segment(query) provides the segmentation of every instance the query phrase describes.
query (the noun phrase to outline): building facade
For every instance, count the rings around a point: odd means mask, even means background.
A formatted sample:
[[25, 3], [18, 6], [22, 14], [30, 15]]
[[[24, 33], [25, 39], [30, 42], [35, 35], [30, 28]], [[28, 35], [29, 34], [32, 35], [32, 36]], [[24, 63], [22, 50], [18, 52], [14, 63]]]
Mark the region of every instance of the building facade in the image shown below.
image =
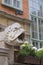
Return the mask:
[[[28, 18], [28, 12], [29, 14], [28, 9], [28, 0], [0, 0], [0, 32], [4, 31], [5, 28], [15, 23], [19, 23], [25, 31], [25, 36], [24, 40], [29, 42], [30, 44], [31, 42], [30, 43], [31, 34], [30, 36], [31, 28], [31, 22]], [[6, 43], [2, 40], [1, 42], [0, 40], [0, 51], [3, 51], [1, 52], [0, 53], [0, 59], [1, 57], [0, 62], [1, 65], [7, 65], [15, 63], [14, 62], [14, 56], [15, 52], [14, 54], [15, 50], [17, 51], [17, 49], [15, 49], [15, 45], [11, 45]], [[15, 44], [15, 43], [14, 42], [14, 44]], [[18, 44], [18, 43], [17, 42], [17, 44]], [[16, 44], [16, 46], [17, 46], [17, 45]], [[8, 52], [8, 50], [9, 50], [9, 51]], [[2, 55], [3, 55], [3, 56], [2, 57]], [[2, 59], [3, 60], [1, 60], [1, 59]], [[2, 61], [2, 64], [1, 62]]]
[[35, 47], [39, 48], [43, 47], [43, 3], [42, 5], [43, 1], [43, 0], [29, 0], [29, 15], [30, 13], [29, 17], [31, 21], [32, 19], [32, 24], [31, 33], [32, 31], [31, 36], [31, 41], [32, 39], [31, 43], [34, 45], [32, 46], [37, 46]]
[[[43, 0], [0, 0], [0, 32], [4, 31], [6, 28], [7, 27], [15, 23], [19, 23], [25, 31], [24, 37], [25, 35], [24, 39], [23, 37], [23, 33], [22, 36], [19, 37], [20, 40], [22, 37], [24, 41], [28, 41], [28, 42], [33, 44], [33, 46], [36, 46], [38, 48], [42, 48], [43, 46]], [[16, 56], [17, 52], [15, 51], [18, 51], [19, 48], [21, 43], [18, 44], [18, 42], [15, 46], [15, 42], [11, 41], [13, 42], [7, 44], [6, 42], [2, 40], [1, 42], [0, 40], [0, 59], [1, 57], [0, 62], [1, 65], [6, 65], [13, 64], [16, 60], [14, 59], [18, 56]], [[2, 63], [1, 64], [1, 59], [2, 59]], [[14, 45], [11, 45], [12, 44]]]

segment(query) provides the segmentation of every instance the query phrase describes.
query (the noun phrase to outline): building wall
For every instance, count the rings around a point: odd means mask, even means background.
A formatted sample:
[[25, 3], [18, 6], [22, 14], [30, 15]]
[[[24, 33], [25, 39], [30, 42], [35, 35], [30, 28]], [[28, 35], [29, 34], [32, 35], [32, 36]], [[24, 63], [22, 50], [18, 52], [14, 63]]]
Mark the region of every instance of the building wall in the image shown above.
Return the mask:
[[[5, 17], [0, 15], [0, 24], [6, 26], [8, 26], [12, 24], [17, 22], [21, 24], [22, 27], [25, 31], [25, 37], [27, 34], [27, 37], [30, 38], [30, 28], [30, 24], [25, 22], [20, 21], [16, 21]], [[29, 36], [29, 37], [28, 37], [28, 36]]]
[[[29, 14], [28, 16], [29, 13], [28, 8], [29, 10], [28, 5], [28, 0], [22, 0], [22, 2], [23, 14], [21, 16], [20, 14], [16, 15], [15, 13], [15, 9], [2, 5], [2, 0], [0, 0], [0, 11], [3, 11], [7, 13], [7, 14], [14, 15], [21, 18], [26, 19], [28, 19]], [[11, 19], [7, 18], [4, 17], [0, 15], [0, 24], [5, 25], [3, 26], [8, 26], [16, 22], [19, 22], [26, 31], [27, 38], [29, 36], [30, 39], [30, 24], [20, 21], [15, 21]]]
[[[18, 16], [24, 18], [28, 18], [28, 0], [22, 0], [22, 3], [23, 13], [24, 14], [20, 15], [19, 14], [15, 16]], [[14, 9], [9, 7], [5, 6], [2, 5], [2, 0], [0, 0], [0, 10], [4, 11], [10, 14], [15, 15], [15, 11]]]
[[[27, 23], [27, 21], [21, 21], [9, 18], [0, 14], [0, 24], [7, 27], [8, 26], [12, 24], [17, 22], [18, 24], [19, 22], [24, 29], [25, 31], [25, 40], [28, 40], [30, 44], [30, 23]], [[28, 19], [28, 12], [29, 14], [28, 9], [28, 0], [22, 0], [23, 12], [23, 14], [21, 15], [18, 14], [18, 15], [15, 14], [15, 10], [9, 7], [5, 6], [2, 5], [2, 0], [0, 0], [0, 11], [3, 11], [7, 13], [8, 14], [9, 14], [19, 17], [23, 19]], [[13, 63], [14, 63], [14, 49], [13, 51], [14, 48], [12, 46], [8, 45], [2, 41], [2, 43], [0, 40], [0, 48], [9, 48], [9, 54], [8, 52], [9, 56], [8, 54], [9, 58], [8, 59], [10, 64]], [[30, 22], [29, 20], [28, 22]]]
[[[0, 24], [7, 27], [8, 26], [12, 24], [18, 22], [16, 23], [20, 23], [22, 27], [25, 31], [25, 40], [29, 41], [30, 44], [30, 24], [25, 22], [14, 20], [10, 18], [7, 18], [1, 15], [0, 16]], [[13, 51], [14, 48], [12, 46], [8, 45], [2, 41], [0, 41], [0, 48], [8, 48], [9, 49], [8, 58], [10, 65], [12, 63], [13, 65], [14, 61], [14, 49]]]
[[30, 26], [31, 25], [25, 22], [12, 20], [13, 19], [7, 18], [5, 17], [0, 15], [0, 24], [5, 25], [3, 26], [8, 26], [12, 24], [17, 22], [21, 24], [22, 26], [26, 31], [27, 32], [30, 34], [29, 31], [30, 33], [30, 27], [29, 29]]

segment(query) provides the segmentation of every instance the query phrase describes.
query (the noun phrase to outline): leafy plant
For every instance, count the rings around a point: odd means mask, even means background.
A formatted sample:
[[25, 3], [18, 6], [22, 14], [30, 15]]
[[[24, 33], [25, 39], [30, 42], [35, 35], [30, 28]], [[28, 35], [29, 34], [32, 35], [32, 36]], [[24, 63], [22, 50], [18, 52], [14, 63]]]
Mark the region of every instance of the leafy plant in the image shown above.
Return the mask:
[[24, 42], [20, 47], [21, 50], [24, 46], [25, 47], [32, 48], [33, 45], [28, 43], [29, 42]]
[[30, 55], [31, 56], [35, 56], [36, 54], [35, 50], [33, 48], [32, 50], [32, 45], [28, 43], [24, 43], [21, 47], [20, 52], [19, 50], [19, 55], [26, 56]]
[[43, 56], [43, 48], [42, 48], [38, 50], [36, 54], [38, 56], [36, 57], [42, 58]]

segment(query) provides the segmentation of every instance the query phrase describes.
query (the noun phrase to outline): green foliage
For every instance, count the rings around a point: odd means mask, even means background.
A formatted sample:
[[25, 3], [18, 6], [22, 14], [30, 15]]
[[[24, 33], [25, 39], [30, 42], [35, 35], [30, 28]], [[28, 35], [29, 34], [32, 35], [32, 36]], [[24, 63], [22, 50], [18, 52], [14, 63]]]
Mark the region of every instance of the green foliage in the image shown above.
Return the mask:
[[30, 44], [24, 44], [22, 48], [21, 50], [20, 48], [19, 55], [26, 56], [30, 55], [31, 56], [35, 56], [36, 54], [35, 50], [33, 48], [32, 50], [32, 45]]
[[21, 50], [20, 48], [19, 55], [25, 56], [29, 54], [29, 50], [27, 46], [23, 47]]
[[36, 53], [34, 49], [30, 48], [29, 51], [30, 49], [29, 54], [31, 56], [36, 56]]
[[36, 50], [33, 48], [32, 44], [27, 43], [23, 43], [25, 44], [21, 45], [21, 48], [19, 52], [19, 55], [24, 56], [29, 56], [27, 55], [32, 56], [36, 56], [40, 58], [43, 57], [43, 48]]
[[30, 48], [34, 45], [24, 42], [25, 43], [21, 45], [20, 48], [23, 49], [21, 48], [26, 47]]
[[43, 49], [42, 49], [38, 51], [37, 50], [36, 56], [40, 58], [42, 58], [43, 56]]

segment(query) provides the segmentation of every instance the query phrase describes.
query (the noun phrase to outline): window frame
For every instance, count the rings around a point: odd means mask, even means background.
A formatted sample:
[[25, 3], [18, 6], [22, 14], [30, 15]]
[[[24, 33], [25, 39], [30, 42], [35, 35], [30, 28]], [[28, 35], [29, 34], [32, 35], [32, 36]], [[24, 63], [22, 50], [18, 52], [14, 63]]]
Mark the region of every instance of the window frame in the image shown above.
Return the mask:
[[23, 11], [22, 6], [22, 0], [20, 0], [20, 8], [19, 8], [15, 6], [13, 6], [13, 0], [9, 1], [12, 3], [10, 4], [8, 4], [3, 1], [5, 0], [2, 0], [2, 5], [4, 5], [12, 8], [15, 9]]
[[11, 6], [11, 4], [9, 5], [9, 4], [4, 2], [4, 0], [2, 0], [2, 4], [8, 6]]

